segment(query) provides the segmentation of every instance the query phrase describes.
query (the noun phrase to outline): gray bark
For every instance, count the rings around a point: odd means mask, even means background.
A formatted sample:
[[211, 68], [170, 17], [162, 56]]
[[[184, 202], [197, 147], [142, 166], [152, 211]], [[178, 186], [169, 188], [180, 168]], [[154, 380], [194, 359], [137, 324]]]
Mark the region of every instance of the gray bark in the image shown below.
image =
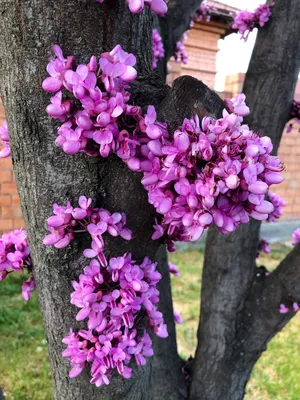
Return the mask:
[[166, 61], [174, 54], [176, 47], [177, 42], [181, 39], [182, 34], [190, 28], [190, 24], [196, 12], [199, 8], [203, 0], [169, 0], [168, 5], [168, 12], [166, 18], [161, 18], [160, 22], [164, 40], [165, 54]]
[[[284, 289], [282, 279], [277, 278], [278, 272], [273, 273], [269, 280], [257, 270], [255, 262], [259, 234], [260, 222], [252, 221], [248, 225], [239, 227], [233, 234], [223, 236], [214, 229], [210, 230], [207, 240], [201, 298], [201, 319], [198, 332], [198, 345], [194, 364], [190, 396], [190, 400], [240, 400], [244, 397], [245, 387], [255, 363], [265, 349], [267, 343], [284, 325], [291, 317], [283, 317], [279, 312], [279, 305], [287, 295], [288, 290]], [[300, 16], [299, 1], [277, 0], [270, 23], [264, 28], [259, 30], [255, 46], [247, 74], [243, 91], [247, 97], [247, 103], [252, 112], [246, 121], [252, 129], [272, 138], [276, 153], [288, 115], [300, 67], [300, 42], [296, 39], [300, 31]], [[299, 249], [294, 251], [292, 258], [294, 269], [299, 261]], [[299, 268], [296, 268], [293, 283], [299, 278]], [[296, 299], [300, 292], [294, 288], [293, 292]]]

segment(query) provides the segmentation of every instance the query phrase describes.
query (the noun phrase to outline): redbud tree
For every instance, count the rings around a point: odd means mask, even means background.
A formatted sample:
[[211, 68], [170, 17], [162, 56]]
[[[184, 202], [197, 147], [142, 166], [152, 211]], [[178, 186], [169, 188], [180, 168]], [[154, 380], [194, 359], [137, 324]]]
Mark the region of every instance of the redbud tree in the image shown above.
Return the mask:
[[[246, 77], [243, 94], [225, 102], [201, 82], [188, 76], [177, 79], [171, 88], [165, 85], [167, 61], [173, 54], [179, 60], [186, 61], [182, 38], [195, 14], [208, 21], [210, 10], [198, 0], [146, 0], [88, 0], [56, 2], [3, 0], [0, 6], [0, 86], [8, 123], [0, 132], [4, 147], [2, 157], [11, 154], [27, 232], [15, 232], [1, 238], [1, 279], [14, 270], [26, 268], [33, 274], [23, 285], [23, 298], [28, 301], [31, 291], [37, 287], [47, 340], [56, 399], [143, 399], [242, 400], [253, 367], [271, 339], [298, 312], [300, 299], [300, 252], [298, 231], [293, 235], [294, 249], [271, 274], [256, 267], [258, 251], [268, 251], [268, 243], [258, 241], [261, 220], [278, 220], [284, 202], [268, 190], [270, 186], [281, 182], [283, 167], [276, 155], [285, 124], [292, 118], [298, 121], [293, 96], [300, 65], [300, 11], [296, 0], [279, 0], [269, 8], [262, 5], [255, 14], [244, 13], [235, 19], [235, 25], [245, 39], [255, 26], [261, 26]], [[183, 360], [178, 356], [169, 273], [177, 273], [176, 266], [168, 265], [167, 250], [174, 251], [173, 241], [196, 241], [208, 227], [203, 275], [197, 349], [193, 360]]]

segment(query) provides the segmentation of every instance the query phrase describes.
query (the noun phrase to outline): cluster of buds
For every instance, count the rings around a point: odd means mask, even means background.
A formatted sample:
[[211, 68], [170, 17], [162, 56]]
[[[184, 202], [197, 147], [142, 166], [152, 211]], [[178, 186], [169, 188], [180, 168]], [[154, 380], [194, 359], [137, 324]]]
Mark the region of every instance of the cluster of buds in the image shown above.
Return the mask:
[[[92, 260], [88, 266], [84, 268], [84, 273], [80, 275], [79, 282], [73, 281], [74, 291], [71, 295], [71, 303], [80, 308], [76, 318], [79, 321], [87, 319], [88, 330], [82, 330], [77, 333], [72, 332], [62, 341], [67, 345], [67, 349], [63, 352], [63, 356], [68, 358], [72, 367], [69, 377], [74, 377], [79, 375], [87, 363], [91, 363], [91, 383], [97, 386], [108, 384], [113, 370], [117, 370], [119, 374], [125, 378], [131, 378], [131, 369], [127, 366], [133, 357], [138, 365], [145, 365], [146, 361], [145, 357], [153, 356], [152, 342], [145, 328], [149, 327], [157, 336], [164, 337], [168, 336], [166, 326], [163, 322], [163, 316], [157, 309], [156, 304], [159, 300], [159, 293], [156, 286], [161, 278], [160, 273], [156, 271], [157, 263], [153, 263], [146, 257], [140, 266], [132, 260], [131, 254], [126, 253], [123, 257], [111, 258], [107, 266], [103, 267], [96, 259]], [[145, 317], [141, 318], [144, 312]]]
[[152, 32], [152, 65], [153, 69], [157, 68], [157, 66], [158, 60], [163, 58], [164, 56], [164, 48], [162, 38], [157, 29], [153, 29]]
[[[27, 240], [27, 234], [25, 230], [21, 229], [7, 233], [3, 234], [0, 240], [0, 281], [4, 280], [8, 274], [26, 269], [31, 273], [32, 267], [32, 262], [29, 248]], [[28, 280], [23, 283], [22, 288], [22, 294], [23, 298], [27, 301], [30, 299], [30, 295], [33, 290], [35, 290], [36, 286], [35, 282], [32, 276]]]
[[[289, 117], [289, 122], [286, 127], [286, 132], [289, 133], [292, 131], [294, 125], [296, 124], [300, 125], [300, 101], [294, 100], [293, 101], [292, 108]], [[300, 126], [299, 128], [299, 133], [300, 131]]]
[[74, 238], [76, 233], [88, 232], [91, 237], [91, 248], [85, 250], [84, 255], [89, 258], [97, 257], [103, 266], [107, 266], [107, 261], [103, 252], [104, 246], [104, 242], [103, 235], [106, 233], [114, 237], [119, 236], [126, 240], [131, 240], [132, 236], [132, 232], [126, 227], [126, 217], [124, 213], [111, 213], [104, 209], [91, 207], [92, 200], [88, 199], [84, 196], [80, 196], [79, 201], [79, 207], [72, 207], [69, 201], [66, 206], [61, 206], [54, 203], [53, 210], [54, 215], [48, 218], [47, 223], [50, 233], [44, 239], [43, 243], [47, 246], [53, 245], [57, 248], [65, 248]]
[[[144, 8], [146, 6], [150, 8], [153, 12], [160, 16], [164, 16], [166, 13], [168, 9], [166, 2], [163, 0], [126, 0], [127, 3], [130, 10], [133, 14], [137, 14], [141, 12]], [[97, 2], [102, 3], [105, 1], [103, 0], [96, 0]]]
[[2, 148], [0, 151], [0, 158], [4, 158], [9, 157], [11, 153], [10, 146], [10, 141], [8, 131], [7, 121], [5, 120], [4, 119], [2, 126], [0, 126], [0, 142], [2, 146]]
[[213, 6], [206, 3], [208, 2], [205, 0], [203, 0], [199, 8], [193, 18], [195, 22], [197, 22], [204, 21], [209, 22], [211, 18], [211, 13], [217, 9]]
[[157, 336], [164, 337], [168, 335], [166, 326], [163, 321], [162, 313], [158, 311], [159, 292], [156, 286], [162, 276], [156, 269], [158, 263], [152, 263], [146, 256], [141, 264], [137, 264], [130, 253], [107, 260], [104, 253], [104, 235], [108, 234], [114, 237], [119, 236], [126, 240], [131, 240], [132, 234], [126, 225], [126, 218], [124, 213], [111, 213], [104, 209], [92, 208], [91, 200], [82, 195], [79, 199], [79, 207], [75, 208], [69, 203], [65, 206], [53, 205], [53, 211], [54, 215], [48, 218], [47, 223], [51, 233], [45, 237], [44, 244], [61, 248], [65, 247], [74, 239], [75, 235], [87, 231], [91, 237], [91, 247], [85, 249], [83, 253], [86, 257], [91, 259], [89, 265], [85, 267], [78, 281], [73, 282], [74, 291], [71, 295], [71, 303], [80, 309], [76, 317], [77, 321], [87, 320], [87, 330], [81, 330], [76, 333], [71, 330], [69, 335], [62, 340], [68, 348], [63, 352], [63, 356], [68, 358], [72, 367], [70, 374], [72, 378], [79, 375], [87, 363], [91, 363], [91, 383], [97, 386], [108, 384], [114, 368], [125, 378], [131, 378], [131, 369], [127, 366], [133, 357], [139, 366], [147, 363], [145, 358], [153, 355], [152, 343], [146, 329], [151, 329]]
[[271, 9], [275, 4], [274, 2], [271, 4], [263, 4], [254, 10], [254, 12], [250, 12], [246, 10], [240, 12], [235, 16], [234, 21], [232, 28], [238, 30], [241, 35], [241, 38], [247, 41], [249, 35], [253, 30], [255, 28], [263, 27], [269, 20], [272, 14]]

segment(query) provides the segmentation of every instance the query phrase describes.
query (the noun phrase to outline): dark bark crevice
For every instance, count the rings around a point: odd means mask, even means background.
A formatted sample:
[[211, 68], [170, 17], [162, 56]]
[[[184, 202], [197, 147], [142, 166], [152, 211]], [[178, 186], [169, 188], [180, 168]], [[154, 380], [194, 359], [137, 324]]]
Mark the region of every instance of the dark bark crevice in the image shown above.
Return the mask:
[[181, 360], [177, 352], [176, 331], [173, 313], [172, 294], [169, 269], [168, 264], [167, 248], [162, 244], [157, 254], [157, 260], [159, 263], [159, 270], [162, 275], [162, 280], [158, 285], [161, 295], [159, 306], [159, 310], [163, 313], [165, 322], [167, 324], [169, 336], [165, 340], [158, 337], [153, 337], [155, 352], [153, 363], [152, 377], [153, 399], [156, 400], [166, 399], [171, 400], [178, 400], [187, 398], [187, 383], [181, 370], [182, 364]]

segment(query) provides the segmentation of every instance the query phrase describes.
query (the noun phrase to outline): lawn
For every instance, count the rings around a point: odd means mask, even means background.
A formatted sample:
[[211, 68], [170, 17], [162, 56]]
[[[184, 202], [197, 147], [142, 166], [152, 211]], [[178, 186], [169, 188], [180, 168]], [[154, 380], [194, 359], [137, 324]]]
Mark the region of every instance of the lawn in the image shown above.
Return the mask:
[[[4, 391], [8, 400], [52, 400], [51, 379], [48, 366], [47, 351], [36, 293], [28, 303], [24, 302], [20, 294], [21, 276], [10, 276], [5, 281], [0, 283], [0, 384]], [[291, 322], [270, 344], [268, 350], [261, 358], [256, 366], [248, 385], [246, 400], [300, 400], [300, 334], [300, 315], [297, 315]], [[187, 357], [195, 352], [197, 321], [199, 313], [199, 297], [201, 281], [201, 271], [203, 260], [203, 252], [198, 250], [173, 253], [169, 259], [179, 267], [181, 273], [180, 277], [172, 279], [175, 308], [182, 313], [185, 322], [177, 327], [179, 351], [182, 356]], [[260, 261], [270, 269], [274, 268], [289, 250], [285, 245], [273, 245], [271, 256], [263, 256]]]

